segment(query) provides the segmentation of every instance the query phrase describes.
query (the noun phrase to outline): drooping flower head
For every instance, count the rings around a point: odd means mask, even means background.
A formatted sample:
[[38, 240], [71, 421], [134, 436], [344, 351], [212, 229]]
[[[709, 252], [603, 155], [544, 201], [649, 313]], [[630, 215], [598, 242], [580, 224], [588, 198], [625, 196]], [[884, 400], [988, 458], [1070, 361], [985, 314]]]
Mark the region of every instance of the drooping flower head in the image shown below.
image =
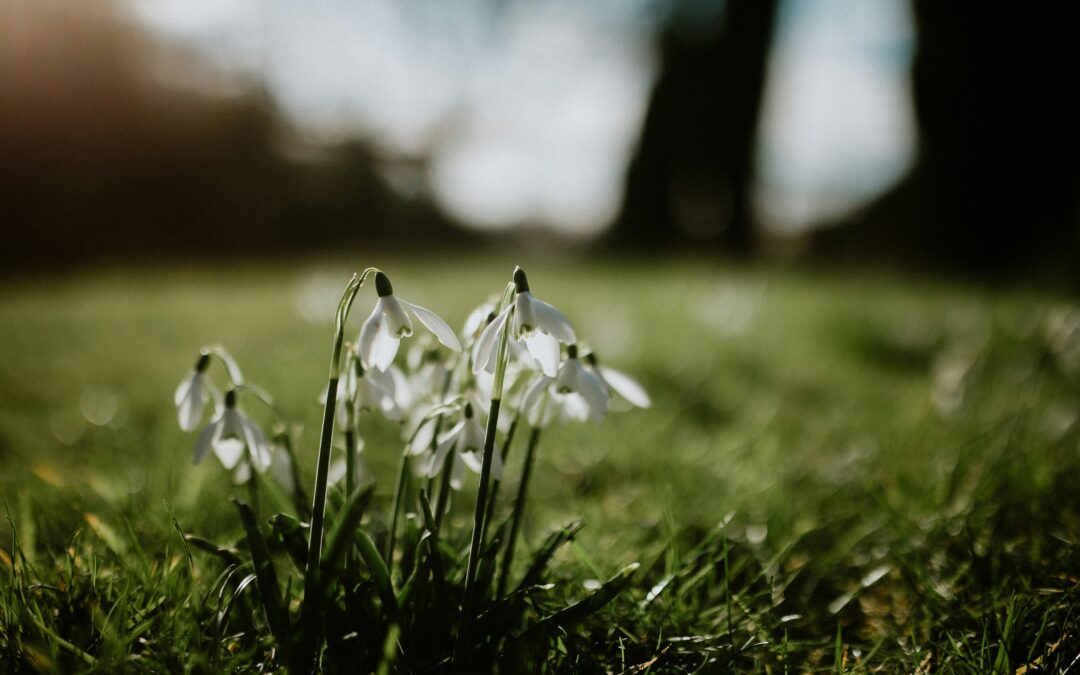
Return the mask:
[[198, 464], [204, 460], [212, 449], [226, 469], [233, 469], [242, 458], [246, 448], [251, 465], [261, 473], [269, 467], [272, 461], [272, 449], [265, 435], [253, 421], [237, 409], [237, 391], [231, 388], [225, 395], [224, 404], [216, 416], [197, 439], [193, 460], [193, 464]]
[[596, 422], [602, 422], [608, 411], [609, 396], [607, 387], [597, 375], [584, 368], [579, 358], [577, 344], [568, 346], [567, 357], [560, 366], [556, 378], [542, 376], [536, 380], [525, 395], [521, 410], [532, 426], [546, 426], [557, 418], [580, 420], [590, 419]]
[[[603, 382], [611, 394], [620, 397], [613, 399], [613, 404], [620, 401], [626, 402], [620, 408], [626, 409], [630, 406], [641, 408], [649, 408], [651, 404], [651, 399], [645, 389], [636, 379], [621, 371], [600, 364], [594, 352], [590, 352], [583, 358], [586, 364]], [[612, 410], [617, 408], [613, 405]]]
[[559, 362], [559, 342], [571, 344], [577, 341], [572, 325], [562, 312], [532, 295], [525, 271], [518, 266], [513, 273], [514, 300], [489, 323], [474, 346], [473, 367], [475, 372], [485, 371], [494, 373], [499, 341], [509, 322], [511, 340], [523, 343], [539, 370], [549, 377], [557, 376]]
[[182, 430], [187, 432], [194, 431], [201, 422], [205, 406], [212, 396], [216, 394], [212, 384], [205, 374], [210, 362], [210, 352], [202, 351], [193, 369], [188, 376], [184, 378], [176, 390], [174, 396], [174, 401], [177, 407], [179, 425]]
[[454, 351], [461, 351], [461, 346], [455, 334], [445, 321], [432, 311], [397, 298], [394, 294], [392, 285], [388, 277], [381, 271], [375, 271], [375, 282], [378, 300], [372, 313], [362, 325], [358, 345], [361, 361], [365, 368], [386, 371], [392, 363], [397, 353], [401, 339], [413, 335], [413, 325], [410, 314], [435, 335], [442, 344]]
[[[424, 466], [424, 474], [430, 478], [435, 476], [442, 470], [449, 454], [452, 450], [450, 486], [459, 490], [463, 483], [465, 466], [477, 473], [481, 473], [485, 431], [480, 421], [476, 416], [472, 404], [467, 402], [461, 410], [462, 418], [455, 426], [440, 436], [435, 451], [429, 455]], [[496, 480], [502, 480], [503, 468], [500, 453], [497, 448], [492, 451], [491, 475]]]

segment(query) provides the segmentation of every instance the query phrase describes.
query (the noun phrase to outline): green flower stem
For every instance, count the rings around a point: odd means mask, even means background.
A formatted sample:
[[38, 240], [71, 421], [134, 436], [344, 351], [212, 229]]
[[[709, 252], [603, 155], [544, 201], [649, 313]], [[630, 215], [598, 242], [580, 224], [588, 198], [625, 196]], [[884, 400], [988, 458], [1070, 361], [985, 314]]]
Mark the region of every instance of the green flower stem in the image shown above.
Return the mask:
[[249, 498], [253, 512], [258, 515], [260, 510], [260, 504], [258, 480], [257, 472], [251, 462], [248, 461], [249, 478], [246, 482], [249, 494]]
[[502, 568], [497, 588], [497, 597], [502, 597], [507, 588], [515, 551], [516, 542], [522, 525], [528, 487], [535, 460], [535, 452], [539, 442], [541, 430], [540, 428], [532, 428], [530, 434], [522, 476], [519, 484], [513, 512], [511, 528], [502, 563]]
[[355, 482], [357, 435], [354, 426], [346, 429], [344, 433], [346, 456], [345, 499], [347, 499], [352, 495], [356, 488]]
[[304, 656], [313, 667], [322, 628], [318, 625], [322, 609], [320, 599], [322, 595], [320, 572], [320, 563], [323, 543], [328, 471], [330, 463], [340, 371], [340, 355], [344, 337], [344, 330], [350, 307], [359, 289], [370, 271], [366, 270], [359, 279], [354, 275], [347, 286], [337, 309], [329, 378], [327, 388], [315, 481], [307, 559], [305, 568], [304, 601], [301, 613], [301, 626], [304, 633]]
[[392, 569], [392, 558], [396, 537], [397, 525], [401, 506], [404, 500], [404, 494], [406, 490], [409, 468], [409, 454], [407, 446], [402, 453], [398, 481], [396, 486], [390, 527], [384, 559], [387, 567]]
[[529, 479], [532, 475], [532, 467], [536, 462], [536, 456], [537, 446], [540, 442], [540, 428], [534, 428], [529, 433], [529, 444], [525, 452], [525, 467], [522, 471], [522, 482], [517, 485], [517, 497], [514, 501], [514, 511], [513, 520], [510, 525], [510, 536], [507, 540], [507, 551], [502, 557], [502, 571], [499, 576], [499, 584], [496, 597], [502, 597], [503, 593], [507, 592], [507, 585], [510, 581], [510, 570], [514, 563], [514, 547], [517, 542], [517, 535], [522, 529], [522, 522], [525, 518], [525, 502], [528, 497]]
[[[460, 658], [461, 649], [468, 649], [468, 656], [472, 655], [471, 634], [476, 575], [479, 563], [479, 555], [482, 548], [487, 503], [494, 446], [501, 403], [508, 352], [508, 339], [510, 328], [509, 322], [502, 332], [496, 357], [496, 366], [484, 445], [483, 459], [475, 511], [473, 531], [469, 557], [467, 563], [464, 585], [461, 622], [454, 650], [453, 662], [456, 669], [462, 665]], [[469, 666], [467, 655], [465, 666]]]
[[443, 516], [447, 508], [451, 486], [450, 484], [451, 474], [456, 453], [453, 451], [449, 451], [441, 469], [440, 480], [440, 489], [435, 514], [434, 513], [436, 527], [441, 528]]
[[[490, 496], [487, 503], [485, 519], [485, 530], [482, 537], [486, 539], [487, 529], [493, 518], [496, 503], [501, 483], [499, 480], [494, 480], [492, 484]], [[514, 417], [514, 418], [508, 431], [502, 447], [502, 461], [505, 468], [509, 454], [509, 451], [517, 429], [519, 425], [520, 413]]]

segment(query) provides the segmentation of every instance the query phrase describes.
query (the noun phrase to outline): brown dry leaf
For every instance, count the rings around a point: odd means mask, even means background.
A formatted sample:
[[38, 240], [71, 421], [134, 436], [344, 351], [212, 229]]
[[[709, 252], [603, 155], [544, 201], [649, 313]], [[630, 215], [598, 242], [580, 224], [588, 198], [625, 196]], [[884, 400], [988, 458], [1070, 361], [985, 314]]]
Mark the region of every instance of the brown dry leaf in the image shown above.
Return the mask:
[[1015, 672], [1015, 675], [1024, 675], [1030, 671], [1035, 670], [1040, 670], [1045, 657], [1054, 653], [1068, 636], [1067, 630], [1057, 641], [1053, 643], [1045, 653], [1037, 657], [1031, 663], [1018, 667]]

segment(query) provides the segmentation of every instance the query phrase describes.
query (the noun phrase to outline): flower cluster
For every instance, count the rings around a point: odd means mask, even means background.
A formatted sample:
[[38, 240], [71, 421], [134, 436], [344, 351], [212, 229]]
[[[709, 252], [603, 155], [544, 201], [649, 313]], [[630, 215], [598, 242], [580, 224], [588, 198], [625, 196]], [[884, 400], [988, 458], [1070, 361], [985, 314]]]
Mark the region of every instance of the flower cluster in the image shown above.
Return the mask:
[[[539, 429], [561, 421], [602, 421], [618, 404], [649, 407], [649, 396], [632, 377], [599, 363], [596, 353], [580, 346], [575, 328], [562, 311], [533, 295], [525, 272], [518, 267], [502, 299], [481, 304], [469, 317], [462, 332], [466, 349], [451, 327], [437, 313], [398, 297], [386, 273], [374, 271], [376, 302], [346, 354], [344, 371], [337, 388], [337, 422], [346, 432], [355, 431], [363, 414], [377, 414], [401, 424], [408, 454], [419, 459], [415, 468], [420, 477], [434, 478], [444, 473], [453, 490], [463, 486], [465, 468], [480, 473], [489, 402], [497, 392], [503, 406], [499, 427], [503, 434], [520, 422]], [[288, 482], [290, 455], [282, 451], [241, 408], [238, 400], [259, 390], [245, 385], [238, 365], [222, 348], [205, 348], [174, 394], [181, 430], [197, 430], [209, 404], [214, 403], [214, 416], [195, 441], [194, 464], [203, 461], [212, 451], [227, 469], [238, 469], [238, 478], [277, 467], [273, 474]], [[207, 375], [213, 357], [223, 362], [229, 383], [224, 397]], [[416, 322], [431, 333], [416, 340], [404, 359], [397, 358], [402, 340], [413, 337]], [[495, 452], [492, 461], [491, 474], [497, 482], [503, 477], [503, 452]], [[503, 391], [493, 392], [500, 354], [505, 356]], [[330, 469], [332, 484], [345, 476], [345, 460], [339, 459]], [[349, 452], [358, 453], [364, 447], [359, 432]], [[265, 404], [269, 397], [257, 396]]]
[[[461, 582], [461, 605], [439, 601], [442, 608], [461, 606], [451, 662], [468, 671], [472, 625], [489, 590], [477, 586], [494, 585], [494, 596], [512, 604], [520, 601], [508, 586], [540, 432], [555, 422], [603, 421], [610, 411], [630, 406], [649, 407], [649, 396], [633, 378], [599, 363], [596, 353], [581, 342], [570, 320], [557, 308], [533, 295], [525, 272], [518, 267], [501, 295], [482, 304], [468, 316], [460, 338], [438, 314], [397, 297], [387, 274], [373, 268], [351, 279], [337, 308], [330, 372], [323, 400], [323, 426], [315, 474], [314, 499], [309, 501], [300, 485], [291, 439], [269, 396], [245, 381], [236, 363], [222, 348], [205, 348], [174, 394], [179, 424], [184, 431], [198, 431], [209, 406], [215, 413], [195, 441], [194, 463], [200, 463], [213, 452], [238, 482], [247, 482], [254, 506], [239, 503], [260, 584], [270, 589], [264, 607], [273, 632], [298, 671], [309, 670], [319, 649], [326, 584], [335, 582], [320, 571], [337, 565], [344, 550], [339, 542], [354, 540], [348, 528], [357, 528], [353, 554], [361, 556], [379, 586], [379, 600], [393, 608], [396, 596], [387, 568], [394, 565], [399, 517], [410, 509], [433, 536], [451, 508], [450, 494], [465, 485], [466, 468], [479, 475], [472, 532]], [[308, 520], [303, 600], [299, 621], [302, 638], [294, 642], [265, 561], [256, 516], [261, 475], [268, 474], [294, 496], [297, 516]], [[359, 489], [365, 478], [360, 455], [364, 447], [362, 420], [380, 416], [401, 426], [403, 449], [393, 504], [379, 551], [358, 525], [370, 488]], [[494, 573], [478, 577], [478, 566], [515, 433], [527, 426], [529, 439], [512, 508], [509, 533], [488, 542], [502, 551], [497, 584]], [[344, 339], [349, 311], [363, 283], [373, 276], [377, 299], [354, 341]], [[328, 487], [342, 483], [344, 501], [337, 514], [333, 541], [323, 554]], [[275, 421], [276, 431], [270, 439], [240, 403], [259, 403]], [[427, 558], [433, 578], [441, 577], [442, 554], [432, 538]], [[208, 372], [214, 358], [223, 363], [226, 382], [219, 390]], [[424, 539], [406, 527], [403, 547], [416, 552]], [[401, 341], [412, 338], [417, 323], [428, 331], [412, 340], [401, 359]], [[631, 565], [612, 583], [622, 584]]]

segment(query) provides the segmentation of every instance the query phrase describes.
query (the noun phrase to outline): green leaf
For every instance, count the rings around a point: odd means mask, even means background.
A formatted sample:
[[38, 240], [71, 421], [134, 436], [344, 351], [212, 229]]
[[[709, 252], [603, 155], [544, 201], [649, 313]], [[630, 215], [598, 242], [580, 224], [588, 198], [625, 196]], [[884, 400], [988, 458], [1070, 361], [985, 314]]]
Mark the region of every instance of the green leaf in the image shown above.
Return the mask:
[[506, 519], [496, 531], [481, 553], [478, 567], [476, 583], [476, 590], [478, 597], [486, 598], [497, 568], [496, 559], [499, 550], [505, 538], [506, 531], [510, 523], [510, 519]]
[[442, 556], [439, 544], [438, 529], [431, 508], [430, 502], [425, 490], [421, 490], [419, 496], [425, 524], [429, 535], [427, 539], [429, 550], [429, 555], [427, 559], [430, 563], [435, 587], [440, 597], [445, 597], [443, 593], [445, 588], [445, 575], [442, 563]]
[[280, 512], [269, 519], [273, 534], [276, 540], [288, 554], [298, 570], [302, 573], [306, 565], [307, 545], [307, 530], [308, 526], [289, 515]]
[[203, 551], [220, 558], [227, 565], [238, 565], [242, 563], [242, 560], [237, 549], [221, 547], [213, 543], [192, 535], [184, 535], [184, 540], [189, 544]]
[[363, 529], [356, 529], [355, 539], [360, 555], [372, 576], [378, 593], [383, 603], [385, 611], [392, 617], [398, 617], [399, 610], [389, 572], [381, 555], [368, 535]]
[[536, 553], [525, 575], [515, 591], [519, 591], [527, 587], [536, 585], [540, 583], [548, 565], [555, 554], [564, 544], [573, 539], [583, 526], [582, 521], [573, 521], [559, 530], [551, 533], [543, 545]]
[[606, 582], [596, 591], [584, 599], [544, 619], [530, 628], [521, 635], [521, 639], [528, 641], [547, 635], [559, 628], [568, 628], [581, 622], [606, 605], [625, 589], [633, 575], [641, 565], [635, 562], [626, 567]]
[[327, 539], [327, 544], [321, 563], [322, 574], [327, 575], [333, 574], [341, 567], [350, 544], [354, 538], [353, 533], [358, 530], [358, 525], [374, 494], [373, 483], [363, 490], [355, 492], [350, 496], [338, 513]]
[[234, 499], [233, 502], [240, 513], [254, 564], [260, 597], [272, 634], [280, 645], [287, 650], [290, 643], [288, 615], [281, 596], [276, 573], [268, 546], [254, 514], [248, 505]]

